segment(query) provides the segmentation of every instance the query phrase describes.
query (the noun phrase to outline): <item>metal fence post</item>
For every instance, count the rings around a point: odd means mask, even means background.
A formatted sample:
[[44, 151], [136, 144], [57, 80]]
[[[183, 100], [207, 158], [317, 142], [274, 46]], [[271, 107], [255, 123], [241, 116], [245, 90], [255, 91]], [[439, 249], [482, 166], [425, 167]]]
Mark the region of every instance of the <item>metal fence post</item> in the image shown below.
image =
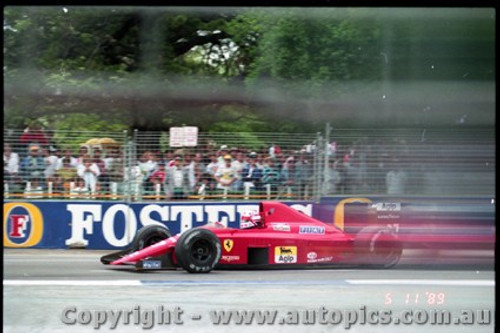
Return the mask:
[[323, 160], [322, 159], [324, 156], [324, 148], [323, 140], [322, 136], [320, 132], [317, 133], [316, 145], [314, 153], [315, 158], [314, 159], [314, 175], [313, 192], [312, 190], [313, 196], [313, 201], [319, 201], [321, 194], [320, 190], [322, 182], [322, 177], [321, 168]]
[[318, 199], [324, 194], [323, 188], [326, 186], [325, 182], [329, 181], [329, 174], [330, 152], [330, 134], [331, 128], [329, 123], [327, 123], [325, 129], [325, 138], [323, 148], [324, 146], [324, 154], [323, 152], [324, 158], [323, 171], [319, 173], [323, 175], [323, 178], [320, 184]]

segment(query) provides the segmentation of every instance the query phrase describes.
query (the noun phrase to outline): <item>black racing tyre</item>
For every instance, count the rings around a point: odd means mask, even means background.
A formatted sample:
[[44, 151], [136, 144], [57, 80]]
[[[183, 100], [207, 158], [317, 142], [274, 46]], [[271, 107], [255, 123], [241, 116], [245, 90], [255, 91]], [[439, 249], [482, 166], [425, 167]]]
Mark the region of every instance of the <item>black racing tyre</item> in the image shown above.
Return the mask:
[[101, 262], [107, 265], [114, 261], [131, 253], [137, 251], [154, 244], [159, 242], [172, 236], [171, 232], [169, 230], [166, 226], [154, 225], [149, 225], [141, 228], [137, 233], [131, 243], [128, 247], [124, 249], [101, 257]]
[[396, 265], [399, 261], [402, 255], [403, 247], [396, 233], [391, 228], [383, 226], [369, 226], [364, 228], [355, 236], [354, 245], [356, 252], [357, 262], [367, 267], [380, 268], [390, 268]]
[[141, 228], [137, 233], [131, 243], [129, 248], [133, 251], [131, 252], [137, 251], [159, 242], [172, 236], [171, 232], [166, 226], [154, 225], [149, 225]]
[[207, 273], [211, 271], [219, 261], [222, 255], [222, 249], [219, 238], [210, 230], [201, 228], [195, 228], [187, 231], [182, 234], [177, 241], [175, 248], [175, 256], [180, 266], [187, 271], [191, 273]]

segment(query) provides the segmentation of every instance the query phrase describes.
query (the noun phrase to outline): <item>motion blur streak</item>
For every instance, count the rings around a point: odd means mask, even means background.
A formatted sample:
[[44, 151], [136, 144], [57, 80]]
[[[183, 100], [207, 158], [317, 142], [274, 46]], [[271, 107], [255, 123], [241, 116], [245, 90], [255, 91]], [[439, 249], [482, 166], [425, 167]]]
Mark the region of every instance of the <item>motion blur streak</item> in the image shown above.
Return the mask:
[[[376, 204], [356, 203], [345, 205], [345, 230], [354, 234], [368, 224], [389, 224], [403, 244], [403, 262], [416, 264], [471, 265], [493, 264], [496, 239], [495, 210], [495, 199], [482, 198], [458, 199], [432, 199], [406, 198], [399, 202], [398, 210], [390, 211], [378, 208]], [[388, 202], [398, 202], [395, 200], [387, 198]], [[389, 243], [387, 248], [391, 248]]]

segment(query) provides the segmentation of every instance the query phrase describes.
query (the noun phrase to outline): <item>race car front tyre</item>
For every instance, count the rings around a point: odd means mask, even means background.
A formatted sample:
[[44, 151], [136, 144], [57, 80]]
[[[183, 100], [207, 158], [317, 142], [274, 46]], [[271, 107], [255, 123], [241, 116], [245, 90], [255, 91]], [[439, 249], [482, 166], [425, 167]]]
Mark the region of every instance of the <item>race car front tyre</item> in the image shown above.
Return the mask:
[[122, 250], [114, 252], [110, 254], [101, 257], [101, 262], [107, 265], [116, 260], [136, 251], [141, 250], [144, 248], [159, 242], [172, 236], [172, 235], [168, 228], [164, 226], [156, 225], [149, 225], [141, 228], [137, 233], [128, 247]]
[[391, 268], [397, 264], [401, 258], [403, 249], [402, 244], [398, 238], [397, 234], [391, 228], [383, 226], [369, 226], [364, 228], [356, 234], [354, 244], [356, 251], [356, 261], [362, 265], [367, 267], [380, 268]]
[[131, 243], [130, 248], [132, 252], [137, 251], [159, 242], [163, 240], [171, 237], [172, 235], [170, 231], [167, 227], [158, 225], [149, 225], [141, 228], [137, 233]]
[[208, 273], [214, 268], [221, 258], [222, 252], [222, 248], [218, 238], [211, 230], [200, 228], [195, 228], [187, 231], [182, 234], [177, 241], [175, 248], [175, 256], [179, 265], [188, 272], [193, 273]]

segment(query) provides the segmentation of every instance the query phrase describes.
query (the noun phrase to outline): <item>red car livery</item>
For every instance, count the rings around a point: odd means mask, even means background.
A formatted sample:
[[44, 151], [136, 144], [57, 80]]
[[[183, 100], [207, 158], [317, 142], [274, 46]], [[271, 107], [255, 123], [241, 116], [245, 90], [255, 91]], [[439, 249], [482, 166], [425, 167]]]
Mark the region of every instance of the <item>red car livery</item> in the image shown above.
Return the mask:
[[387, 226], [377, 225], [365, 227], [355, 235], [348, 234], [334, 226], [308, 216], [282, 203], [273, 201], [263, 201], [259, 205], [260, 224], [254, 228], [244, 229], [228, 228], [219, 223], [214, 223], [188, 230], [173, 237], [167, 228], [158, 225], [146, 226], [139, 231], [132, 242], [130, 248], [101, 257], [101, 263], [113, 265], [133, 265], [139, 269], [175, 269], [179, 267], [193, 273], [206, 273], [213, 269], [232, 268], [286, 268], [302, 266], [331, 265], [366, 265], [386, 268], [394, 266], [400, 259], [402, 252], [402, 246], [395, 231]]

